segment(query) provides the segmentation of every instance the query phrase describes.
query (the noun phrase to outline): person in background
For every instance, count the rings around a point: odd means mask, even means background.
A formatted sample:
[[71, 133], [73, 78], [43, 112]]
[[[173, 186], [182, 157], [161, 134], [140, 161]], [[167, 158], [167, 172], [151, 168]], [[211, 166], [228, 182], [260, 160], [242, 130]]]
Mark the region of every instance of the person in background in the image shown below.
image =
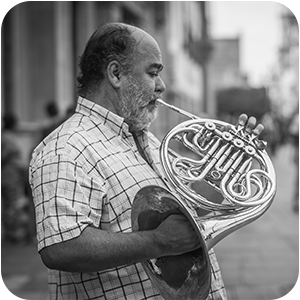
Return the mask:
[[293, 210], [297, 213], [299, 213], [299, 106], [292, 115], [288, 129], [291, 143], [292, 143], [294, 154], [293, 160], [295, 164], [295, 176], [293, 198]]
[[1, 220], [2, 224], [1, 233], [2, 241], [15, 243], [26, 242], [32, 237], [30, 230], [30, 217], [28, 211], [30, 206], [29, 199], [26, 194], [26, 187], [28, 184], [27, 168], [22, 161], [22, 156], [21, 145], [15, 132], [17, 125], [17, 119], [14, 114], [5, 114], [2, 120], [1, 151]]
[[49, 119], [48, 123], [42, 128], [42, 139], [44, 138], [54, 130], [60, 123], [59, 113], [56, 102], [53, 100], [51, 100], [47, 102], [45, 108], [45, 112], [46, 114]]
[[59, 112], [56, 102], [57, 101], [51, 100], [46, 105], [45, 110], [47, 115], [49, 119], [46, 125], [44, 125], [41, 131], [42, 131], [42, 136], [41, 140], [45, 138], [55, 129], [67, 119], [74, 113], [75, 109], [74, 105], [70, 105], [63, 116], [60, 115]]
[[[136, 194], [143, 186], [154, 185], [166, 187], [159, 157], [160, 141], [148, 130], [157, 115], [158, 105], [156, 100], [164, 91], [166, 87], [161, 77], [163, 66], [161, 51], [155, 39], [143, 30], [123, 23], [108, 23], [95, 31], [89, 40], [80, 59], [79, 92], [79, 97], [75, 114], [56, 129], [41, 142], [34, 151], [30, 165], [30, 180], [36, 212], [38, 250], [44, 263], [49, 269], [49, 281], [50, 299], [163, 299], [146, 274], [140, 262], [161, 256], [182, 254], [199, 248], [199, 242], [196, 234], [189, 221], [182, 214], [171, 214], [154, 230], [131, 232], [131, 207]], [[218, 263], [213, 250], [209, 252], [212, 268], [212, 283], [208, 299], [227, 299]], [[256, 121], [250, 118], [247, 123], [250, 130], [254, 128]]]
[[275, 156], [280, 145], [280, 126], [278, 120], [278, 119], [275, 113], [271, 111], [267, 111], [263, 116], [260, 123], [264, 124], [264, 129], [263, 134], [259, 137], [262, 139], [266, 141], [268, 146], [267, 146], [266, 150], [270, 156]]

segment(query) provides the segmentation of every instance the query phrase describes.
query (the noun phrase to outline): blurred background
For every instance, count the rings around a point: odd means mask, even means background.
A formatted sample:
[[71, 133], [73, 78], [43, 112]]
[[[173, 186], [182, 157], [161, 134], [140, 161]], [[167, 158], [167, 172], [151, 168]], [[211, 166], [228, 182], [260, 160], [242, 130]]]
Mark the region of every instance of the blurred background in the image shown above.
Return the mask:
[[[285, 6], [276, 2], [183, 1], [153, 1], [148, 2], [138, 1], [85, 2], [79, 1], [30, 1], [16, 5], [5, 15], [2, 28], [2, 116], [15, 117], [17, 134], [22, 145], [22, 160], [27, 161], [33, 147], [39, 142], [47, 127], [65, 117], [74, 106], [77, 100], [76, 89], [76, 77], [78, 73], [78, 60], [92, 32], [101, 24], [108, 21], [121, 21], [138, 26], [146, 30], [156, 38], [162, 51], [165, 68], [161, 74], [168, 88], [163, 97], [166, 101], [197, 114], [232, 120], [241, 112], [267, 119], [266, 126], [277, 128], [278, 132], [267, 135], [272, 149], [276, 148], [276, 144], [284, 138], [284, 126], [280, 126], [291, 118], [298, 105], [298, 23], [292, 12]], [[161, 116], [151, 130], [160, 137], [181, 121], [180, 116], [162, 109]]]
[[[1, 255], [5, 260], [6, 269], [0, 265], [0, 299], [7, 299], [7, 294], [1, 298], [1, 286], [8, 284], [4, 279], [13, 261], [27, 261], [19, 257], [20, 242], [13, 250], [4, 240], [3, 222], [19, 223], [20, 231], [16, 241], [23, 241], [23, 237], [34, 245], [34, 216], [30, 193], [26, 178], [31, 151], [49, 131], [72, 113], [77, 102], [76, 83], [78, 59], [89, 37], [98, 26], [107, 21], [119, 21], [135, 25], [144, 29], [155, 37], [161, 48], [165, 68], [161, 75], [168, 88], [162, 97], [165, 101], [198, 115], [235, 122], [236, 116], [243, 112], [256, 117], [265, 125], [264, 138], [268, 143], [267, 150], [277, 164], [281, 174], [288, 171], [288, 176], [279, 177], [284, 181], [280, 196], [292, 198], [292, 179], [295, 175], [291, 147], [288, 135], [288, 126], [300, 103], [300, 0], [21, 0], [0, 0], [0, 106], [1, 126], [5, 132], [9, 120], [14, 119], [13, 127], [8, 129], [13, 132], [19, 147], [17, 158], [23, 177], [12, 182], [10, 173], [1, 172], [1, 150], [5, 148], [0, 142], [0, 185], [5, 186], [9, 180], [15, 187], [21, 185], [22, 200], [16, 205], [23, 212], [8, 217], [3, 212], [6, 208], [5, 199], [0, 200], [0, 245]], [[160, 138], [181, 121], [185, 120], [182, 116], [161, 107], [158, 118], [150, 129]], [[293, 271], [293, 278], [300, 282], [300, 268]], [[37, 256], [34, 247], [20, 252]], [[22, 287], [22, 277], [13, 277], [18, 287]], [[40, 262], [32, 258], [31, 268], [39, 267]], [[248, 299], [293, 299], [289, 298], [264, 298], [260, 296]], [[287, 216], [295, 217], [289, 205]], [[230, 283], [233, 291], [238, 283], [234, 281]], [[224, 243], [225, 250], [230, 252], [231, 247]], [[295, 249], [300, 253], [299, 243]], [[229, 259], [223, 256], [223, 262]], [[247, 299], [235, 297], [229, 299]], [[45, 281], [47, 277], [39, 276]], [[290, 177], [289, 183], [284, 182]], [[18, 289], [13, 285], [12, 290]]]

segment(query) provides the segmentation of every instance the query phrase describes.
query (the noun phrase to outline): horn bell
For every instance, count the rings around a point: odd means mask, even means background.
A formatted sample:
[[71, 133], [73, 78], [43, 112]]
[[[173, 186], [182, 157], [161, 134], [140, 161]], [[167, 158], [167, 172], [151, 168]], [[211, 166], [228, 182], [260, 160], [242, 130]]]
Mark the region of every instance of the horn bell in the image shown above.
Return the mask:
[[211, 280], [211, 267], [207, 248], [198, 224], [192, 215], [192, 212], [187, 209], [180, 199], [176, 197], [166, 189], [159, 186], [146, 186], [138, 191], [135, 197], [131, 215], [133, 231], [148, 230], [156, 228], [164, 219], [163, 215], [167, 212], [175, 209], [181, 211], [191, 222], [198, 236], [201, 246], [197, 250], [179, 255], [171, 256], [166, 256], [148, 260], [142, 262], [143, 267], [152, 282], [160, 292], [165, 299], [174, 300], [179, 300], [206, 299], [210, 290]]

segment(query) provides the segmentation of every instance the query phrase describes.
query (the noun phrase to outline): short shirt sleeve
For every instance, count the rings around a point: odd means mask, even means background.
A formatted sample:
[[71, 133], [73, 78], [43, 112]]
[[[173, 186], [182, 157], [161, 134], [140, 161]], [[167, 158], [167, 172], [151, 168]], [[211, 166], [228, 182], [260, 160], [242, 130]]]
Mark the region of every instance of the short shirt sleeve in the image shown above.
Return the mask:
[[83, 230], [88, 226], [99, 227], [102, 211], [102, 205], [106, 195], [105, 182], [101, 176], [94, 177], [86, 173], [82, 167], [77, 164], [74, 160], [64, 155], [55, 155], [42, 160], [31, 169], [31, 183], [36, 213], [38, 247], [38, 251], [47, 246], [74, 238], [79, 236]]

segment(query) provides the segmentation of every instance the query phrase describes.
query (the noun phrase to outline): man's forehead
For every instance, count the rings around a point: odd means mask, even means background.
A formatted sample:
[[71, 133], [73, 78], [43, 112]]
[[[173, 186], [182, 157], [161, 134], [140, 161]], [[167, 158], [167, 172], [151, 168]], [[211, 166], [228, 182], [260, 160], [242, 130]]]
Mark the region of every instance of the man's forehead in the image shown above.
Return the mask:
[[148, 64], [151, 64], [152, 67], [161, 68], [162, 68], [162, 57], [160, 49], [158, 45], [154, 39], [152, 40], [143, 40], [140, 44], [137, 49], [137, 51], [141, 56], [142, 54], [142, 59], [147, 60]]
[[158, 44], [156, 40], [149, 34], [140, 28], [132, 27], [132, 34], [136, 41], [137, 42], [136, 49], [138, 56], [135, 58], [138, 58], [147, 69], [150, 68], [155, 68], [159, 70], [163, 69], [161, 52]]

